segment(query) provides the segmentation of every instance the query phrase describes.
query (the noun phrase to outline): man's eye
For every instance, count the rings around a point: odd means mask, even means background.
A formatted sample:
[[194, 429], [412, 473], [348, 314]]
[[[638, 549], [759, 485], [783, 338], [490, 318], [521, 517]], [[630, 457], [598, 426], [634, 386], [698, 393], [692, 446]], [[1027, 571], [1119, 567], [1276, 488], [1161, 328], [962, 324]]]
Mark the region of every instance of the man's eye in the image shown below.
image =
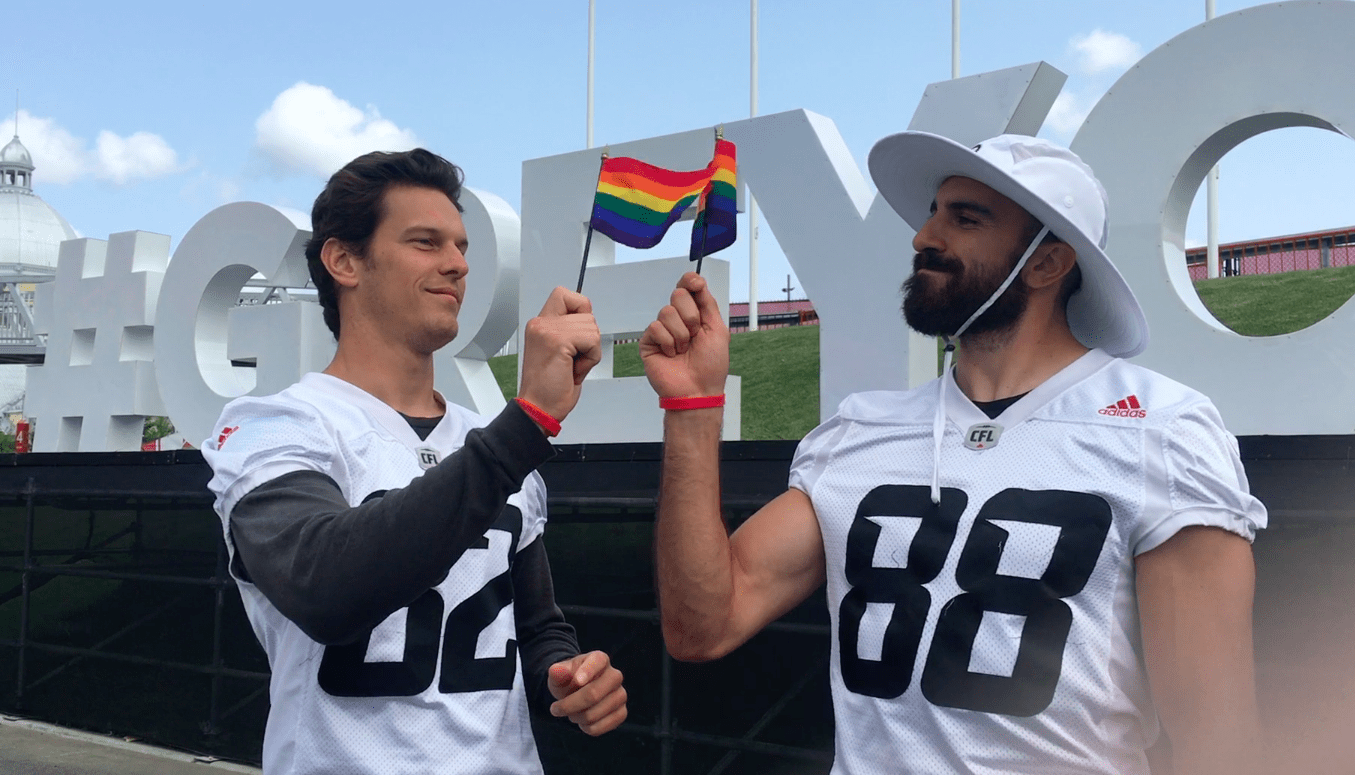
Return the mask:
[[429, 238], [419, 238], [414, 241], [422, 245], [433, 246], [433, 241]]

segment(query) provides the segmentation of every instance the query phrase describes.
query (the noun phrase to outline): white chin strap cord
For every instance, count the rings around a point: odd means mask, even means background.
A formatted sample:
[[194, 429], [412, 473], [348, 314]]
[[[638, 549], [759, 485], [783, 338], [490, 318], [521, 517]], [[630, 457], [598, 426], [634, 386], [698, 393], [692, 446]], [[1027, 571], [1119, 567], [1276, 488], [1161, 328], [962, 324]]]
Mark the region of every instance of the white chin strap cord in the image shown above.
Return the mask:
[[941, 374], [940, 387], [933, 427], [934, 457], [930, 494], [933, 504], [939, 504], [941, 499], [940, 484], [940, 470], [942, 443], [946, 419], [947, 387], [949, 380], [953, 354], [955, 347], [954, 342], [985, 312], [996, 302], [1014, 281], [1030, 258], [1049, 232], [1048, 227], [1044, 227], [1033, 239], [1019, 260], [1001, 285], [952, 335], [941, 335], [945, 343], [943, 368]]

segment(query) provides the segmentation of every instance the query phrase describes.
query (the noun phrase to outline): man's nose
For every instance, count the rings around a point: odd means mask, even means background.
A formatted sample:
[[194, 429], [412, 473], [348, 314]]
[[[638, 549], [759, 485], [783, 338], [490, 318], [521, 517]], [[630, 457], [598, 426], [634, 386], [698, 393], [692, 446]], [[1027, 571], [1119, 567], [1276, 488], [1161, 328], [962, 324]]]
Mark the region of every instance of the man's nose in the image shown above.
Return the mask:
[[945, 245], [935, 227], [936, 216], [934, 213], [924, 224], [922, 228], [916, 233], [912, 241], [913, 250], [919, 253], [929, 248], [940, 253], [945, 253]]
[[469, 270], [469, 266], [463, 251], [454, 245], [449, 245], [448, 250], [449, 254], [447, 263], [443, 270], [445, 274], [451, 275], [455, 278], [461, 278], [466, 276]]

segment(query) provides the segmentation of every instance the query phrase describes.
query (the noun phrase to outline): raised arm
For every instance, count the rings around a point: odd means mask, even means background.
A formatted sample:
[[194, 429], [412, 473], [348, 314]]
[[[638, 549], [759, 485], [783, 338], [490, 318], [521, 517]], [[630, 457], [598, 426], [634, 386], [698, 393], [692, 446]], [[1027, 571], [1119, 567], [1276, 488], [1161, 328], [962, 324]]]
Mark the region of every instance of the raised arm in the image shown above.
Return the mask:
[[1144, 654], [1154, 700], [1165, 731], [1172, 742], [1173, 770], [1178, 775], [1244, 775], [1265, 771], [1259, 758], [1263, 752], [1255, 692], [1252, 621], [1255, 570], [1250, 544], [1240, 536], [1212, 527], [1187, 527], [1156, 548], [1139, 556], [1135, 562]]
[[[656, 532], [659, 595], [664, 639], [673, 657], [688, 661], [712, 660], [730, 652], [808, 596], [825, 578], [822, 540], [810, 499], [793, 488], [772, 501], [729, 537], [720, 509], [719, 448], [722, 408], [667, 411], [664, 424], [664, 452]], [[661, 397], [697, 397], [723, 394], [728, 368], [729, 333], [703, 277], [688, 272], [641, 340], [640, 352], [650, 384]]]
[[[390, 489], [351, 508], [336, 481], [314, 470], [293, 471], [257, 486], [229, 509], [230, 535], [244, 572], [278, 609], [318, 643], [337, 644], [353, 641], [438, 582], [459, 557], [483, 536], [531, 471], [554, 454], [539, 422], [511, 403], [485, 428], [470, 431], [463, 447], [405, 487]], [[583, 378], [599, 358], [599, 333], [587, 298], [559, 287], [549, 296], [540, 315], [526, 324], [521, 396], [557, 420], [563, 420], [577, 403]], [[250, 429], [244, 426], [221, 453], [250, 455]]]

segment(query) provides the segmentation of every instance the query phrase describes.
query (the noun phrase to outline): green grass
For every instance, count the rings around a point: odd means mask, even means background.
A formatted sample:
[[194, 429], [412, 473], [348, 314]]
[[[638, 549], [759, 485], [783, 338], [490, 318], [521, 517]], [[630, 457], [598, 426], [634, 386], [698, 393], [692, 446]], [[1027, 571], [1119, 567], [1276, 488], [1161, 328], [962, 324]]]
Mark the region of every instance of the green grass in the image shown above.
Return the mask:
[[736, 334], [731, 339], [731, 372], [742, 377], [742, 439], [799, 439], [819, 424], [819, 326], [811, 325]]
[[1238, 333], [1251, 336], [1271, 336], [1300, 330], [1328, 316], [1355, 293], [1355, 266], [1299, 271], [1267, 275], [1254, 275], [1198, 281], [1195, 287], [1203, 303], [1224, 324]]
[[[818, 423], [819, 326], [804, 326], [735, 334], [731, 341], [731, 373], [742, 376], [742, 438], [746, 440], [769, 439], [799, 439]], [[1355, 267], [1335, 268], [1206, 280], [1194, 284], [1202, 300], [1218, 319], [1234, 331], [1248, 336], [1271, 336], [1300, 330], [1324, 318], [1355, 294]], [[620, 377], [644, 375], [636, 344], [616, 345], [614, 352], [614, 375]], [[516, 395], [517, 356], [492, 358], [489, 365], [506, 397]]]
[[[742, 414], [741, 435], [744, 440], [776, 439], [799, 439], [818, 424], [819, 326], [812, 325], [734, 334], [731, 339], [731, 373], [742, 377]], [[613, 374], [617, 377], [643, 376], [637, 343], [615, 345], [613, 356]], [[506, 397], [516, 396], [517, 356], [501, 356], [490, 360], [491, 369]]]

